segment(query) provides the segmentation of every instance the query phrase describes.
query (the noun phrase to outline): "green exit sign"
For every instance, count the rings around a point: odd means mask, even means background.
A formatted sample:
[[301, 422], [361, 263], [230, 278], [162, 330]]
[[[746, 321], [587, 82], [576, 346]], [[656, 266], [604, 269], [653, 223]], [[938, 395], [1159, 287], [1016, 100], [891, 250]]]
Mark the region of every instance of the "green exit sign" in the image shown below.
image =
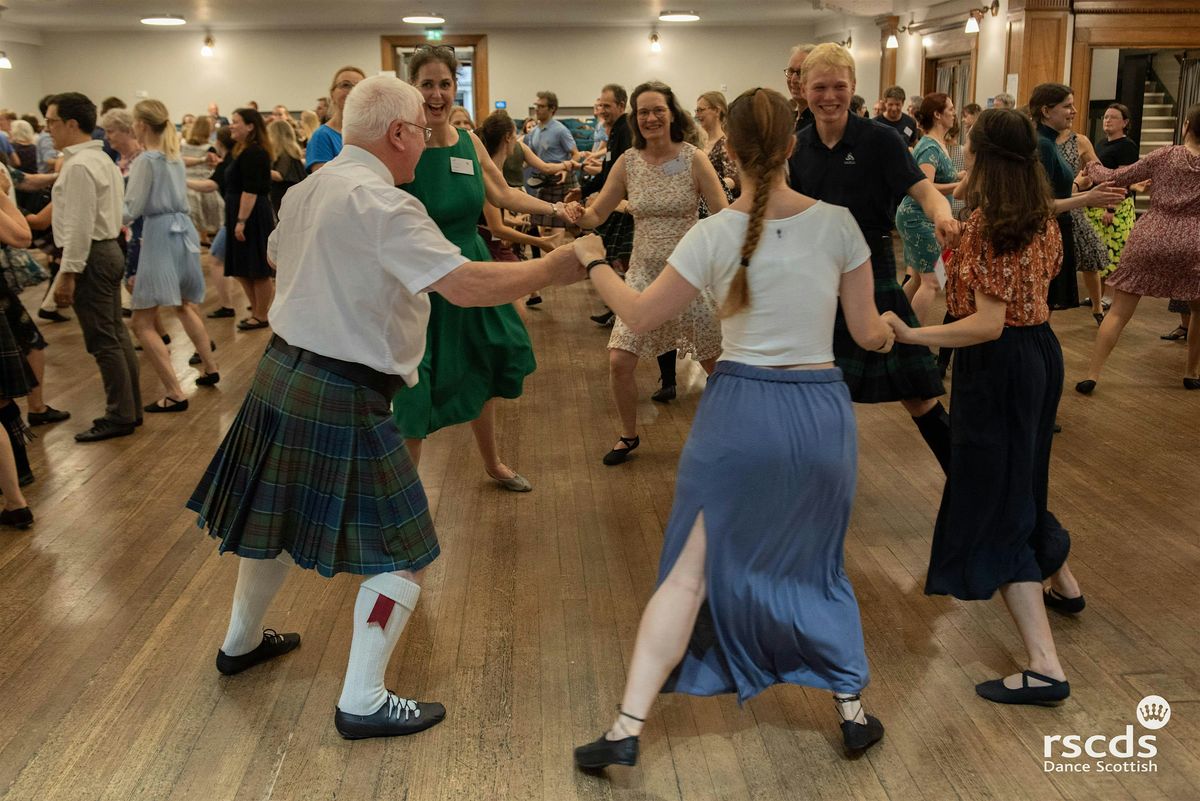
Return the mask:
[[427, 41], [442, 41], [444, 30], [440, 28], [427, 28], [425, 32]]

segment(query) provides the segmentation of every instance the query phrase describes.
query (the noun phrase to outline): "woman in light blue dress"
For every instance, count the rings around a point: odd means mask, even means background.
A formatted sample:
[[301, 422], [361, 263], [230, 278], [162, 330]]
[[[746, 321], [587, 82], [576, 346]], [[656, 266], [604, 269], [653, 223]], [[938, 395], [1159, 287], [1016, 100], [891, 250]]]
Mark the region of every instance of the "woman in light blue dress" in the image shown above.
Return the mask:
[[178, 136], [164, 105], [158, 100], [143, 100], [134, 107], [134, 131], [145, 152], [132, 163], [126, 190], [124, 217], [128, 221], [143, 217], [140, 263], [132, 291], [133, 327], [167, 393], [162, 399], [145, 407], [147, 413], [185, 411], [189, 403], [171, 364], [166, 346], [153, 330], [158, 306], [172, 306], [201, 358], [203, 374], [195, 380], [198, 386], [213, 386], [219, 379], [210, 338], [198, 310], [206, 291], [200, 260], [199, 236], [191, 220], [187, 196], [186, 177]]

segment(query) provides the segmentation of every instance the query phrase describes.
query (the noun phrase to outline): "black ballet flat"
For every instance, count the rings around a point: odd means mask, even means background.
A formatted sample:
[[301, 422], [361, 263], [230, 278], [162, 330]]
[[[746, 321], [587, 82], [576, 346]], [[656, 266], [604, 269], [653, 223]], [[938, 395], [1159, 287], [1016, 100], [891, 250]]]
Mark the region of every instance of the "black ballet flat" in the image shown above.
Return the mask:
[[[639, 739], [636, 735], [617, 740], [609, 740], [604, 733], [597, 740], [574, 749], [574, 758], [577, 768], [586, 771], [600, 770], [611, 765], [634, 766], [637, 762], [639, 750]], [[618, 714], [643, 724], [645, 720], [625, 712], [618, 707]]]
[[[1011, 689], [1005, 686], [1002, 678], [980, 683], [975, 688], [978, 696], [995, 703], [1029, 705], [1054, 706], [1070, 696], [1069, 682], [1056, 680], [1035, 672], [1027, 670], [1022, 672], [1022, 687], [1018, 689]], [[1029, 686], [1030, 678], [1049, 683], [1047, 686]]]
[[1200, 389], [1200, 378], [1195, 378], [1183, 377], [1183, 385], [1185, 389], [1192, 390]]
[[1095, 311], [1092, 315], [1096, 322], [1098, 326], [1102, 325], [1105, 317], [1104, 313], [1095, 313]]
[[602, 769], [611, 765], [634, 766], [637, 762], [639, 750], [639, 739], [636, 735], [618, 740], [608, 740], [603, 733], [596, 741], [574, 748], [574, 759], [577, 768], [589, 771]]
[[1080, 613], [1086, 607], [1086, 602], [1083, 596], [1071, 597], [1063, 596], [1052, 588], [1047, 590], [1043, 594], [1044, 602], [1046, 607], [1062, 613], [1074, 615]]
[[660, 403], [667, 403], [676, 399], [677, 392], [675, 384], [663, 384], [658, 390], [651, 395], [651, 400]]
[[[880, 720], [869, 714], [865, 714], [866, 724], [860, 724], [851, 719], [843, 719], [840, 725], [845, 749], [849, 756], [859, 755], [882, 739], [885, 731], [883, 725]], [[834, 695], [835, 706], [840, 702], [861, 701], [861, 695], [856, 695], [840, 698]], [[839, 716], [842, 708], [838, 706]]]
[[1076, 383], [1075, 388], [1078, 393], [1087, 395], [1091, 394], [1097, 385], [1097, 381], [1088, 379]]
[[603, 457], [603, 464], [610, 466], [614, 466], [626, 462], [629, 457], [630, 452], [635, 449], [640, 445], [640, 436], [636, 436], [632, 438], [619, 437], [620, 443], [625, 445], [625, 448], [614, 448]]
[[167, 396], [156, 402], [144, 407], [144, 411], [148, 413], [175, 413], [187, 411], [189, 405], [188, 399], [176, 400]]
[[1161, 335], [1159, 339], [1170, 341], [1186, 341], [1187, 339], [1188, 329], [1182, 326], [1177, 326], [1176, 328], [1167, 334]]
[[220, 373], [215, 371], [211, 373], [206, 373], [197, 378], [195, 382], [197, 386], [213, 386], [220, 382]]

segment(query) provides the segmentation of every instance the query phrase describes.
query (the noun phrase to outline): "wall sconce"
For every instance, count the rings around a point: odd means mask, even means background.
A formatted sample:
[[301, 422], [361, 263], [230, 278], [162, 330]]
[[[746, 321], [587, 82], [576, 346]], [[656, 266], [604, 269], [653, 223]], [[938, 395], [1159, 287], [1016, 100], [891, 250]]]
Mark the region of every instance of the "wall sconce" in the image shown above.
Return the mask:
[[898, 49], [898, 40], [897, 36], [895, 32], [888, 35], [885, 45], [886, 49]]
[[852, 33], [848, 33], [846, 40], [837, 42], [838, 45], [849, 50], [852, 49]]
[[201, 55], [206, 58], [211, 58], [214, 54], [215, 41], [211, 34], [206, 34], [201, 51]]
[[0, 51], [0, 69], [12, 69], [13, 67], [12, 63], [4, 51]]
[[653, 53], [660, 53], [662, 49], [658, 34], [653, 32], [650, 36], [650, 51]]
[[990, 11], [991, 16], [997, 16], [999, 9], [999, 0], [993, 0], [990, 6], [985, 6], [970, 10], [968, 19], [966, 23], [965, 30], [965, 34], [977, 34], [980, 30], [979, 21], [984, 15]]

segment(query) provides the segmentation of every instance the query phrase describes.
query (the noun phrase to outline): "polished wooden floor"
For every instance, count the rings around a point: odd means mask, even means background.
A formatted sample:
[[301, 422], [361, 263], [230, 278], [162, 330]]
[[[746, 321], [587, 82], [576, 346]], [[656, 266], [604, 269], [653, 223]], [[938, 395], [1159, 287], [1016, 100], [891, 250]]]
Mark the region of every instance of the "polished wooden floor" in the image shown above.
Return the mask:
[[[641, 404], [643, 446], [627, 466], [608, 469], [599, 460], [616, 437], [606, 377], [605, 332], [585, 320], [596, 305], [586, 285], [551, 291], [529, 322], [540, 364], [521, 400], [500, 404], [501, 451], [537, 488], [529, 495], [508, 494], [485, 479], [468, 428], [444, 431], [431, 438], [422, 469], [443, 548], [388, 673], [391, 688], [448, 705], [447, 722], [417, 737], [350, 743], [339, 738], [331, 723], [345, 663], [357, 580], [295, 571], [274, 603], [266, 625], [303, 634], [303, 647], [283, 660], [229, 680], [212, 666], [227, 620], [236, 571], [234, 557], [221, 558], [182, 506], [238, 407], [269, 334], [235, 332], [232, 320], [210, 321], [224, 379], [217, 389], [193, 388], [189, 345], [172, 318], [172, 355], [193, 401], [186, 415], [150, 416], [135, 437], [78, 446], [71, 437], [102, 411], [99, 378], [74, 322], [43, 326], [49, 340], [48, 399], [74, 419], [40, 432], [30, 451], [38, 479], [28, 493], [38, 521], [30, 532], [0, 532], [0, 791], [5, 799], [354, 799], [566, 801], [570, 799], [1200, 799], [1200, 396], [1180, 387], [1184, 347], [1157, 338], [1174, 324], [1161, 301], [1144, 301], [1094, 397], [1064, 393], [1052, 472], [1052, 506], [1074, 535], [1073, 564], [1089, 601], [1083, 616], [1051, 621], [1075, 694], [1059, 709], [994, 706], [975, 697], [973, 683], [1015, 670], [1022, 648], [1000, 600], [966, 603], [921, 594], [943, 476], [899, 407], [860, 407], [860, 483], [846, 559], [861, 605], [872, 678], [867, 704], [889, 727], [883, 744], [855, 762], [843, 759], [834, 708], [827, 693], [777, 686], [740, 708], [732, 698], [664, 697], [645, 733], [641, 765], [594, 778], [573, 771], [570, 750], [605, 727], [619, 698], [641, 608], [652, 591], [663, 526], [670, 511], [675, 465], [702, 387], [699, 368], [681, 364], [682, 398], [672, 405]], [[1055, 775], [1043, 771], [1044, 734], [1123, 734], [1140, 698], [1163, 695], [1174, 708], [1169, 725], [1160, 731], [1156, 773]], [[1071, 384], [1080, 377], [1096, 326], [1084, 310], [1055, 316]], [[639, 378], [645, 397], [655, 387], [655, 366], [644, 365]], [[146, 401], [161, 391], [143, 367]]]

